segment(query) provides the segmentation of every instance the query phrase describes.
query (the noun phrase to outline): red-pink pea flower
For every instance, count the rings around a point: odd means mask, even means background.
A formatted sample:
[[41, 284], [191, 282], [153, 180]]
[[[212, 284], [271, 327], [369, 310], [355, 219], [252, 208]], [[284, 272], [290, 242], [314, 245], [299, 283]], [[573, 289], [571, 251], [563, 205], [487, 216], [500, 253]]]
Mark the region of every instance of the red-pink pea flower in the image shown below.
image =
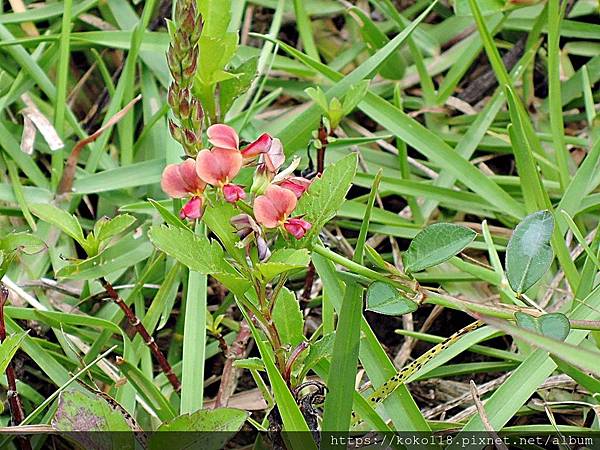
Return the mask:
[[295, 208], [297, 204], [296, 196], [290, 191], [275, 185], [271, 185], [266, 189], [265, 194], [257, 197], [254, 202], [254, 211], [257, 222], [268, 228], [276, 228], [284, 223]]
[[270, 185], [266, 190], [264, 195], [259, 195], [254, 202], [254, 213], [257, 222], [267, 228], [276, 228], [282, 226], [296, 238], [300, 239], [311, 226], [311, 224], [299, 218], [289, 219], [289, 215], [293, 212], [297, 204], [297, 200], [296, 196], [292, 191], [276, 185]]
[[273, 139], [269, 134], [264, 133], [257, 139], [240, 150], [240, 143], [238, 134], [232, 127], [222, 124], [215, 124], [207, 129], [207, 134], [209, 142], [215, 147], [225, 149], [239, 151], [246, 160], [268, 152], [272, 146]]
[[216, 124], [211, 126], [207, 130], [207, 136], [209, 141], [214, 147], [232, 150], [239, 150], [239, 138], [237, 132], [232, 127], [222, 124]]
[[178, 164], [171, 164], [165, 167], [161, 179], [161, 187], [166, 194], [173, 198], [183, 198], [196, 195], [197, 196], [202, 194], [205, 188], [206, 184], [198, 175], [196, 171], [196, 165], [193, 159], [188, 159]]
[[238, 174], [242, 166], [243, 159], [240, 151], [216, 147], [211, 150], [205, 149], [199, 152], [196, 158], [196, 172], [198, 176], [207, 183], [222, 190], [226, 200], [233, 203], [238, 200], [245, 198], [245, 194], [242, 188], [229, 182]]
[[227, 202], [234, 203], [239, 200], [243, 200], [246, 196], [246, 194], [242, 187], [234, 184], [228, 184], [223, 187], [223, 191], [224, 197]]
[[241, 150], [243, 157], [248, 159], [253, 158], [259, 155], [269, 152], [272, 147], [275, 140], [268, 133], [263, 133], [259, 138], [242, 149]]
[[180, 209], [180, 218], [196, 219], [201, 217], [203, 213], [203, 194], [206, 184], [196, 173], [196, 165], [194, 160], [188, 159], [183, 162], [178, 164], [170, 164], [164, 170], [161, 179], [161, 186], [164, 192], [173, 198], [180, 198], [191, 197], [191, 199]]
[[180, 218], [185, 219], [185, 218], [190, 219], [197, 219], [203, 216], [203, 197], [194, 196], [181, 208], [180, 213]]
[[289, 177], [280, 182], [279, 185], [280, 186], [291, 191], [295, 194], [298, 199], [302, 196], [303, 193], [307, 191], [312, 181], [302, 177]]
[[300, 218], [292, 218], [285, 221], [284, 228], [297, 239], [301, 239], [306, 233], [308, 231], [311, 229], [312, 225], [308, 222]]

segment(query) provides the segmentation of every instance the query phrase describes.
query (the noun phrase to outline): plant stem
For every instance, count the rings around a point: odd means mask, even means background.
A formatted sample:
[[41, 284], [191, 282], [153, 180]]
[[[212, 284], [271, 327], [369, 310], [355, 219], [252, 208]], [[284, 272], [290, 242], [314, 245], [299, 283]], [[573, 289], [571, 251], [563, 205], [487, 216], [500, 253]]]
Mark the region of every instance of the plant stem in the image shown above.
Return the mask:
[[[10, 408], [12, 426], [17, 426], [23, 421], [25, 416], [20, 398], [16, 386], [16, 378], [13, 364], [11, 360], [6, 368], [6, 375], [8, 387], [7, 395]], [[4, 316], [4, 307], [8, 299], [9, 292], [5, 285], [0, 280], [0, 343], [4, 342], [6, 338], [6, 330]], [[31, 450], [31, 445], [28, 438], [19, 435], [18, 439], [19, 445], [22, 450]]]
[[167, 360], [157, 345], [153, 337], [148, 332], [137, 316], [118, 294], [110, 283], [103, 277], [100, 277], [100, 282], [108, 295], [120, 308], [122, 310], [131, 326], [133, 326], [140, 335], [153, 354], [162, 370], [177, 393], [181, 388], [181, 383]]
[[378, 281], [382, 281], [390, 284], [405, 292], [411, 293], [415, 293], [414, 289], [398, 281], [380, 273], [363, 266], [332, 251], [319, 244], [317, 244], [312, 246], [312, 251], [326, 258], [335, 263], [345, 267], [352, 272], [370, 279]]

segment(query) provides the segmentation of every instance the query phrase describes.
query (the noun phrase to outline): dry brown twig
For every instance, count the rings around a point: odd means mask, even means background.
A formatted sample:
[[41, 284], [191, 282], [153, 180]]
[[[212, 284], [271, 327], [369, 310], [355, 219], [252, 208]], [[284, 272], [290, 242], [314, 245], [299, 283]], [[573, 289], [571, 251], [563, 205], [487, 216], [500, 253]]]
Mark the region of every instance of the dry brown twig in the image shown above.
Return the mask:
[[78, 142], [73, 148], [68, 158], [58, 189], [58, 195], [60, 196], [71, 192], [73, 184], [76, 168], [79, 158], [81, 152], [85, 146], [93, 142], [97, 139], [108, 129], [120, 121], [143, 96], [138, 95], [122, 109], [109, 119], [105, 125], [104, 125], [95, 132], [86, 138]]

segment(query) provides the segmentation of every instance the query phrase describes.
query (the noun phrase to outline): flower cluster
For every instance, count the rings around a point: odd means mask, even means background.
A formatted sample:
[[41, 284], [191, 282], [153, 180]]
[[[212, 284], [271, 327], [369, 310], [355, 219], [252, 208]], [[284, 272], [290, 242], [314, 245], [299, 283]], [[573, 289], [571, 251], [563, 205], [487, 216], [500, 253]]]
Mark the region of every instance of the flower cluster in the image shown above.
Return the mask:
[[297, 205], [298, 200], [310, 185], [310, 180], [292, 175], [300, 160], [295, 159], [285, 170], [280, 171], [285, 159], [281, 142], [265, 133], [247, 145], [241, 147], [239, 138], [235, 130], [225, 124], [215, 124], [207, 129], [207, 138], [212, 147], [201, 150], [194, 159], [187, 159], [181, 163], [168, 165], [164, 170], [161, 181], [162, 190], [173, 198], [187, 198], [188, 200], [179, 213], [181, 218], [198, 219], [202, 217], [205, 205], [205, 194], [208, 186], [212, 186], [220, 198], [232, 204], [246, 199], [247, 194], [243, 187], [232, 182], [243, 166], [255, 166], [254, 178], [250, 191], [253, 198], [252, 208], [254, 217], [247, 214], [240, 214], [231, 221], [245, 243], [252, 238], [256, 243], [261, 261], [269, 257], [263, 230], [284, 230], [300, 240], [311, 227], [311, 224], [300, 217], [291, 216]]

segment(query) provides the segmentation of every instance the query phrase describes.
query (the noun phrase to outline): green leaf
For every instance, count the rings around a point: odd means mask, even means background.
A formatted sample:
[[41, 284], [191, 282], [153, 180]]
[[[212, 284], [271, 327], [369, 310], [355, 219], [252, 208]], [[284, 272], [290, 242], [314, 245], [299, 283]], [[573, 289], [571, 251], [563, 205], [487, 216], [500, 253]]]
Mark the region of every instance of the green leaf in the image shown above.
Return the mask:
[[[326, 396], [324, 406], [322, 430], [329, 431], [348, 430], [350, 426], [353, 401], [354, 388], [359, 354], [363, 299], [363, 288], [355, 282], [348, 282], [346, 286], [342, 304], [340, 308], [332, 359], [327, 381], [329, 391]], [[334, 444], [326, 440], [322, 448], [327, 449], [335, 448]]]
[[128, 380], [133, 386], [135, 390], [147, 403], [162, 421], [173, 419], [175, 416], [175, 411], [169, 402], [152, 381], [136, 367], [132, 365], [129, 361], [122, 359], [118, 359], [118, 366]]
[[300, 344], [304, 339], [304, 319], [301, 311], [299, 302], [294, 293], [284, 287], [281, 290], [275, 301], [272, 314], [272, 319], [276, 326], [281, 339], [284, 345], [289, 345], [293, 348]]
[[57, 271], [56, 276], [60, 278], [79, 279], [96, 279], [110, 274], [133, 265], [148, 258], [152, 253], [153, 248], [146, 238], [136, 238], [130, 236], [121, 240], [114, 245], [102, 251], [97, 255], [77, 263], [68, 264]]
[[121, 411], [113, 407], [104, 399], [97, 396], [92, 396], [81, 391], [69, 390], [61, 393], [58, 402], [58, 406], [51, 423], [55, 430], [61, 432], [67, 432], [69, 437], [79, 443], [82, 448], [90, 448], [89, 434], [83, 433], [69, 433], [74, 431], [87, 432], [104, 432], [102, 433], [95, 433], [93, 447], [99, 449], [135, 449], [135, 438], [129, 425]]
[[351, 186], [357, 167], [358, 159], [356, 154], [352, 153], [337, 162], [326, 168], [322, 176], [314, 181], [311, 185], [307, 193], [302, 196], [298, 204], [297, 210], [299, 214], [306, 214], [305, 219], [311, 223], [312, 227], [308, 235], [313, 236], [317, 235], [322, 227], [334, 216], [344, 201], [347, 193]]
[[[600, 376], [600, 352], [596, 350], [590, 350], [581, 345], [574, 345], [570, 343], [561, 341], [539, 333], [531, 331], [525, 328], [517, 327], [506, 321], [488, 317], [482, 318], [492, 326], [516, 338], [520, 339], [533, 346], [541, 349], [577, 367], [590, 371], [596, 376]], [[551, 332], [556, 335], [560, 336], [564, 330], [555, 329]], [[555, 317], [552, 321], [564, 321]], [[557, 326], [555, 322], [552, 326]]]
[[207, 208], [203, 216], [202, 220], [206, 225], [210, 231], [216, 235], [225, 248], [228, 254], [240, 262], [245, 261], [245, 250], [236, 246], [239, 241], [235, 228], [231, 224], [230, 219], [240, 213], [231, 203], [221, 203]]
[[4, 373], [7, 367], [18, 349], [28, 333], [26, 331], [14, 334], [6, 338], [0, 345], [0, 373]]
[[[505, 0], [478, 0], [478, 5], [482, 13], [486, 15], [492, 14], [500, 12], [504, 9], [505, 4]], [[471, 16], [473, 15], [469, 6], [468, 0], [454, 0], [454, 6], [455, 14], [458, 16]]]
[[182, 220], [159, 202], [152, 199], [148, 199], [148, 201], [156, 210], [167, 224], [177, 227], [187, 229], [188, 227]]
[[428, 226], [418, 233], [411, 242], [408, 249], [403, 256], [404, 265], [407, 272], [417, 272], [439, 264], [447, 260], [460, 252], [474, 240], [477, 233], [470, 229], [462, 226], [448, 223], [439, 223]]
[[[352, 7], [348, 9], [349, 15], [353, 18], [357, 25], [369, 52], [372, 55], [389, 43], [389, 39], [377, 26], [371, 19], [368, 14], [358, 7]], [[389, 56], [381, 66], [379, 70], [380, 75], [384, 78], [395, 80], [402, 79], [405, 71], [405, 63], [400, 53], [396, 51]]]
[[328, 333], [310, 346], [309, 352], [303, 363], [303, 374], [306, 374], [310, 369], [314, 367], [322, 360], [330, 357], [333, 351], [335, 337], [335, 333]]
[[[148, 444], [148, 450], [162, 450], [166, 449], [179, 450], [194, 448], [209, 450], [218, 450], [224, 448], [228, 440], [242, 427], [248, 416], [247, 412], [232, 408], [219, 408], [210, 410], [200, 410], [191, 414], [182, 415], [160, 425], [157, 430], [151, 437]], [[174, 440], [174, 432], [177, 432], [177, 436]]]
[[191, 230], [162, 225], [151, 227], [149, 237], [155, 247], [179, 261], [193, 271], [207, 275], [211, 275], [220, 281], [234, 293], [242, 295], [250, 286], [250, 282], [242, 277], [240, 273], [226, 260], [222, 247], [215, 241], [210, 241], [204, 236], [195, 235]]
[[551, 313], [536, 317], [520, 312], [516, 312], [515, 317], [518, 326], [557, 340], [564, 341], [568, 335], [571, 329], [569, 320], [563, 313]]
[[326, 96], [320, 86], [315, 87], [310, 87], [305, 89], [305, 93], [322, 109], [323, 113], [327, 113], [329, 108], [329, 104]]
[[366, 94], [368, 90], [370, 81], [364, 80], [356, 84], [351, 87], [346, 94], [343, 99], [342, 106], [343, 114], [346, 115], [350, 114], [362, 100]]
[[10, 233], [0, 240], [0, 249], [8, 253], [15, 251], [30, 255], [38, 253], [46, 249], [47, 247], [45, 242], [38, 237], [32, 234], [24, 232], [17, 233]]
[[85, 249], [88, 248], [83, 231], [79, 222], [75, 216], [62, 209], [50, 204], [31, 204], [30, 206], [31, 212], [42, 220], [55, 226], [74, 239]]
[[102, 242], [111, 238], [127, 230], [136, 220], [133, 216], [126, 214], [118, 215], [111, 219], [107, 218], [101, 218], [96, 224], [94, 228], [94, 235], [98, 241]]
[[235, 77], [225, 80], [220, 83], [220, 93], [219, 97], [221, 114], [224, 116], [230, 108], [236, 98], [247, 91], [257, 74], [257, 69], [258, 57], [253, 57], [248, 59], [238, 66], [230, 71]]
[[515, 229], [507, 247], [505, 260], [507, 278], [511, 287], [516, 293], [520, 294], [526, 291], [542, 277], [550, 267], [554, 257], [550, 242], [554, 226], [554, 217], [549, 211], [539, 211], [527, 216]]
[[311, 260], [307, 249], [280, 249], [273, 252], [273, 253], [267, 262], [257, 264], [258, 269], [266, 281], [270, 281], [277, 276], [283, 273], [304, 268], [306, 268]]
[[418, 306], [415, 302], [403, 296], [401, 292], [385, 282], [376, 281], [368, 287], [366, 295], [366, 309], [381, 314], [395, 316], [403, 315], [417, 310]]

